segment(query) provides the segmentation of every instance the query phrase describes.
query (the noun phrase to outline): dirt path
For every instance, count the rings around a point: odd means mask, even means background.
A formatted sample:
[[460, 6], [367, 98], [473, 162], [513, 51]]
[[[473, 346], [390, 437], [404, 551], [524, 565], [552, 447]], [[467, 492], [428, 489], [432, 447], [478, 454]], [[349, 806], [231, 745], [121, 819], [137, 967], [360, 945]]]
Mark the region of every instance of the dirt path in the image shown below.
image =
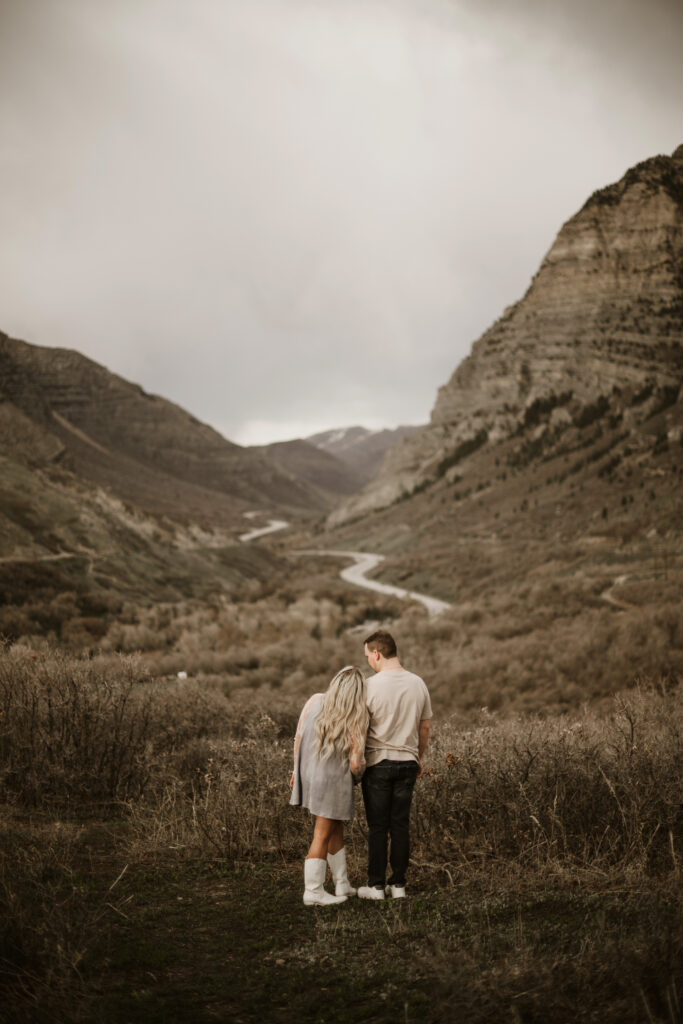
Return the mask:
[[[579, 989], [590, 1019], [610, 1023], [641, 1019], [642, 993], [680, 992], [680, 969], [676, 965], [679, 909], [675, 887], [581, 889], [553, 887], [531, 876], [523, 885], [490, 875], [485, 879], [472, 870], [468, 882], [449, 885], [415, 866], [408, 899], [375, 904], [352, 898], [338, 908], [303, 908], [301, 861], [241, 864], [182, 862], [159, 858], [152, 863], [132, 862], [112, 893], [108, 888], [127, 858], [96, 879], [107, 906], [78, 966], [84, 1000], [79, 1008], [68, 991], [58, 992], [42, 1016], [15, 1016], [15, 1020], [98, 1021], [102, 1024], [217, 1024], [289, 1024], [293, 1021], [344, 1024], [354, 1020], [382, 1024], [459, 1021], [483, 1024], [510, 1019], [509, 1006], [520, 1008], [516, 1020], [558, 1022], [571, 1021]], [[85, 889], [93, 886], [92, 861], [79, 870], [76, 882]], [[619, 975], [625, 961], [636, 982]], [[663, 937], [657, 944], [651, 933], [655, 926]]]
[[622, 610], [628, 610], [634, 606], [618, 599], [613, 596], [613, 591], [624, 583], [629, 579], [629, 575], [619, 575], [614, 581], [611, 586], [600, 594], [601, 599], [615, 607]]
[[340, 574], [341, 578], [350, 583], [373, 591], [419, 602], [426, 608], [430, 615], [436, 616], [451, 607], [449, 603], [439, 599], [375, 580], [367, 578], [367, 573], [371, 572], [384, 560], [385, 556], [366, 552], [327, 550], [306, 550], [298, 553], [309, 555], [353, 559], [353, 564], [341, 570]]

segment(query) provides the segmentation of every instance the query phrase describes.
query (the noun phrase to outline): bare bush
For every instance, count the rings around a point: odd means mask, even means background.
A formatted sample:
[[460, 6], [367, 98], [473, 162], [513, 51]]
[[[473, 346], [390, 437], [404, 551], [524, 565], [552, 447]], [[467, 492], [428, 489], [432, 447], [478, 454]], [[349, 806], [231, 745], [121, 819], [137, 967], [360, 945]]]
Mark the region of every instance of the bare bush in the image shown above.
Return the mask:
[[149, 778], [149, 768], [144, 755], [149, 736], [149, 700], [141, 686], [148, 679], [138, 660], [123, 658], [76, 660], [57, 650], [39, 655], [18, 648], [0, 651], [0, 794], [35, 806], [54, 801], [77, 803], [120, 800], [141, 794]]
[[[519, 868], [621, 870], [641, 875], [679, 872], [683, 831], [681, 764], [683, 757], [683, 716], [674, 692], [639, 689], [614, 701], [612, 714], [603, 718], [589, 711], [577, 719], [517, 715], [503, 720], [483, 711], [476, 726], [462, 729], [454, 718], [435, 728], [424, 777], [417, 787], [414, 809], [415, 862], [468, 872], [484, 863], [516, 864]], [[177, 747], [164, 782], [131, 810], [145, 845], [173, 846], [205, 855], [241, 859], [300, 856], [308, 828], [289, 806], [287, 782], [291, 768], [291, 743], [297, 717], [294, 706], [269, 715], [264, 704], [246, 696], [231, 699], [232, 720], [222, 733], [191, 739]]]
[[174, 774], [147, 801], [131, 806], [131, 818], [137, 829], [139, 842], [147, 851], [169, 847], [216, 857], [253, 860], [275, 855], [280, 858], [300, 854], [304, 827], [299, 813], [289, 806], [288, 782], [292, 765], [292, 736], [297, 720], [293, 712], [286, 719], [286, 738], [282, 737], [283, 727], [264, 711], [257, 712], [255, 706], [244, 703], [236, 712], [236, 724], [242, 734], [217, 740], [189, 742], [173, 761]]
[[[654, 677], [668, 671], [683, 677], [683, 656], [680, 645], [680, 616], [667, 606], [657, 609], [616, 609], [590, 595], [582, 605], [581, 594], [544, 588], [537, 594], [519, 595], [519, 599], [480, 609], [475, 623], [471, 619], [472, 611], [451, 610], [434, 623], [405, 613], [395, 626], [404, 665], [416, 664], [428, 684], [436, 706], [448, 710], [471, 711], [487, 705], [491, 710], [556, 712], [580, 706], [581, 700], [610, 697], [642, 676]], [[545, 603], [530, 614], [530, 605], [538, 601]]]
[[639, 690], [616, 701], [614, 714], [604, 719], [588, 714], [577, 720], [515, 717], [499, 723], [485, 712], [478, 727], [461, 732], [452, 720], [439, 729], [429, 753], [430, 764], [415, 803], [416, 834], [420, 850], [417, 857], [460, 866], [488, 860], [517, 859], [528, 865], [561, 864], [606, 869], [619, 865], [638, 872], [679, 871], [680, 846], [683, 839], [683, 784], [679, 767], [683, 761], [683, 713], [675, 695]]
[[193, 680], [183, 680], [165, 684], [149, 684], [147, 690], [147, 706], [149, 747], [155, 754], [180, 751], [186, 744], [198, 739], [218, 736], [230, 730], [233, 717], [231, 706], [223, 693], [215, 688], [204, 686]]

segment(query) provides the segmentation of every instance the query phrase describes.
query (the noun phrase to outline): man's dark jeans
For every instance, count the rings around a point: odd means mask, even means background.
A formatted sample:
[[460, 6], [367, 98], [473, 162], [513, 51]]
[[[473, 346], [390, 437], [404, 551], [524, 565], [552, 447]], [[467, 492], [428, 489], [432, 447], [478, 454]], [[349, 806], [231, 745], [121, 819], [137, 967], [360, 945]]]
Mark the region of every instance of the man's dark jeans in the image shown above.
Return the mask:
[[387, 884], [404, 886], [409, 858], [409, 823], [411, 802], [419, 765], [414, 760], [402, 761], [383, 760], [377, 764], [367, 768], [362, 779], [362, 789], [369, 831], [368, 881], [369, 886], [384, 887], [387, 862], [387, 837], [391, 837], [390, 859], [392, 872]]

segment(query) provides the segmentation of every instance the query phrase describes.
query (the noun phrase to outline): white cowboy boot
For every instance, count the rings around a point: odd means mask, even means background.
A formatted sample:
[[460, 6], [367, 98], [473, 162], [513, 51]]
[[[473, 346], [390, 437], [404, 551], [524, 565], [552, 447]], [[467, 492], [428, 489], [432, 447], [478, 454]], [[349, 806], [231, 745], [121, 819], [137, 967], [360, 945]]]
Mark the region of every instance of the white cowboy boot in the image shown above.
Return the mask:
[[303, 897], [303, 901], [306, 906], [323, 905], [323, 906], [342, 903], [347, 899], [347, 895], [333, 895], [325, 891], [323, 887], [325, 879], [327, 866], [326, 860], [315, 858], [307, 858], [304, 863], [304, 869], [305, 889]]
[[327, 859], [335, 886], [335, 892], [337, 896], [351, 896], [356, 895], [357, 891], [350, 883], [348, 878], [345, 849], [343, 846], [337, 853], [333, 854], [327, 853]]

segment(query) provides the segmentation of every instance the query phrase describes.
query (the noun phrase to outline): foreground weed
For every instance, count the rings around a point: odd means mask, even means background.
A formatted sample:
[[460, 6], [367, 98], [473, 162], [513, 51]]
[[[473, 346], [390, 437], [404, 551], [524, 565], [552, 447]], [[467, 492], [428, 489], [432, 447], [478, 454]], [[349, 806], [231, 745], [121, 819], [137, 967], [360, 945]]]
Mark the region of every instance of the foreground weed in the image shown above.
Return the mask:
[[125, 902], [119, 898], [118, 884], [125, 870], [108, 880], [104, 877], [93, 878], [85, 858], [89, 846], [83, 826], [58, 822], [28, 826], [8, 817], [0, 830], [0, 1020], [19, 1024], [66, 1019], [77, 1022], [91, 1020], [93, 992], [84, 979], [84, 967], [101, 931], [112, 917], [125, 917]]

